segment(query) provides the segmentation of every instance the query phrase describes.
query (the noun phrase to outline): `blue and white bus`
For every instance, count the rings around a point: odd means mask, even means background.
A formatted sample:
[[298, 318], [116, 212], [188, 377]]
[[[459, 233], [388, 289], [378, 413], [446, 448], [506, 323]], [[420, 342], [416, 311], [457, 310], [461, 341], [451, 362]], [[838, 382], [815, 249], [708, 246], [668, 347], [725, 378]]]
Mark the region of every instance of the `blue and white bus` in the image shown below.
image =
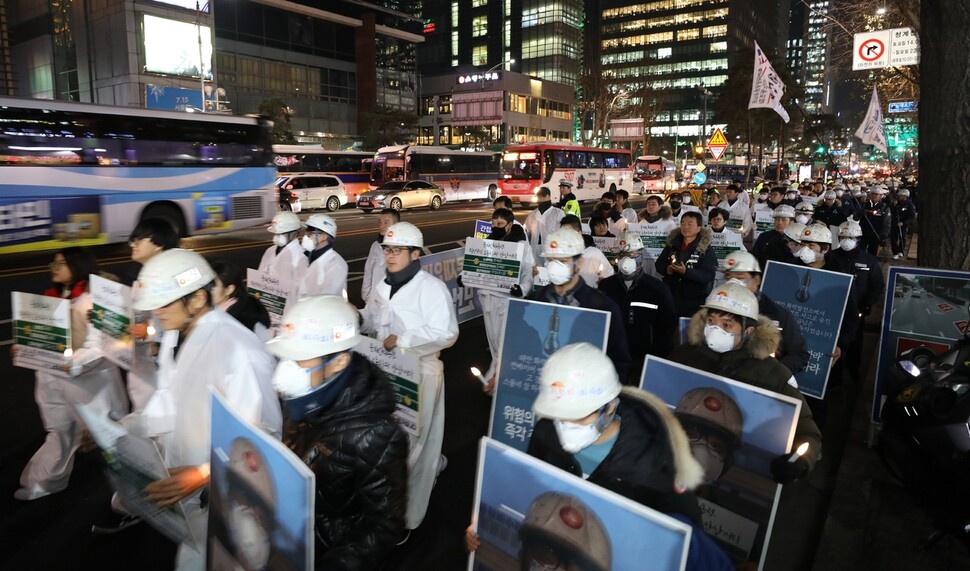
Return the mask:
[[421, 180], [439, 185], [445, 192], [446, 202], [473, 200], [493, 200], [497, 195], [501, 158], [501, 152], [470, 152], [435, 146], [401, 145], [380, 148], [374, 156], [373, 167], [371, 173], [371, 187], [376, 188], [388, 181], [397, 180]]
[[0, 98], [0, 253], [124, 242], [140, 219], [154, 216], [169, 220], [182, 236], [220, 232], [266, 224], [276, 212], [270, 121], [253, 117], [161, 111], [42, 100]]

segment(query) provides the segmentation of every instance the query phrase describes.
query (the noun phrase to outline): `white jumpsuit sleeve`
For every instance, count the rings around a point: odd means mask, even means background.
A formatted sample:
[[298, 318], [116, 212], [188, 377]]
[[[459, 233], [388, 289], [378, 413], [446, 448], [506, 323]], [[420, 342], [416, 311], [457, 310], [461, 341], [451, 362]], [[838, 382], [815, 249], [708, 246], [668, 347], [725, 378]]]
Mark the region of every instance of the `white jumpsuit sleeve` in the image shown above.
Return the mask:
[[425, 279], [419, 292], [419, 299], [415, 300], [423, 315], [427, 319], [418, 327], [412, 327], [398, 335], [397, 342], [400, 346], [409, 349], [422, 356], [436, 353], [451, 346], [456, 342], [459, 332], [455, 311], [455, 307], [450, 292], [445, 284], [438, 279]]

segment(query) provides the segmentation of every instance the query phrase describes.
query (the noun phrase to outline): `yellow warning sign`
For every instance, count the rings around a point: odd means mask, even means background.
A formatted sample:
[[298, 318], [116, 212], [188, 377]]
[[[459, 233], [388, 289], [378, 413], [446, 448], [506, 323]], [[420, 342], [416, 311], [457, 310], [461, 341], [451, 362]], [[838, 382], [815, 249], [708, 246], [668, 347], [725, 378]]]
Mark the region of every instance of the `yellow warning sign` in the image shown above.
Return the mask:
[[708, 147], [727, 146], [727, 142], [725, 137], [719, 128], [717, 128], [711, 137], [708, 143]]

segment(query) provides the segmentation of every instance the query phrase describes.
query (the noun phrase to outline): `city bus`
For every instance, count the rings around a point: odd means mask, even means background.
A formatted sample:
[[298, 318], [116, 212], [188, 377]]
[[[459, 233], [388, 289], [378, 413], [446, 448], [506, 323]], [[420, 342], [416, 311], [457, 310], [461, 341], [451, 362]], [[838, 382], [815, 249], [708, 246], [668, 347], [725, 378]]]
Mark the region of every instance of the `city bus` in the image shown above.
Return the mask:
[[635, 194], [641, 192], [639, 183], [635, 183], [630, 150], [589, 148], [567, 143], [555, 143], [540, 142], [506, 146], [502, 161], [503, 177], [500, 183], [500, 191], [514, 202], [528, 204], [536, 202], [535, 196], [541, 186], [549, 187], [554, 203], [560, 199], [560, 181], [569, 181], [572, 185], [571, 190], [579, 201], [599, 200], [604, 192], [622, 190]]
[[499, 167], [501, 152], [474, 152], [454, 150], [439, 146], [399, 145], [380, 148], [375, 155], [371, 175], [371, 188], [377, 188], [386, 182], [396, 180], [421, 180], [435, 184], [444, 190], [446, 202], [473, 200], [491, 201], [497, 196], [499, 180]]
[[288, 173], [308, 173], [333, 175], [342, 181], [348, 198], [348, 202], [353, 203], [358, 195], [369, 190], [370, 176], [374, 153], [365, 151], [334, 151], [312, 146], [296, 145], [273, 145], [274, 160], [279, 176]]
[[674, 161], [655, 155], [638, 156], [635, 163], [634, 172], [637, 178], [642, 181], [644, 186], [643, 190], [647, 193], [660, 193], [665, 195], [672, 190], [677, 189], [679, 185], [676, 181], [676, 169]]
[[0, 253], [124, 242], [140, 219], [154, 216], [168, 220], [182, 236], [214, 233], [267, 224], [275, 212], [270, 121], [251, 117], [164, 111], [42, 100], [0, 98]]

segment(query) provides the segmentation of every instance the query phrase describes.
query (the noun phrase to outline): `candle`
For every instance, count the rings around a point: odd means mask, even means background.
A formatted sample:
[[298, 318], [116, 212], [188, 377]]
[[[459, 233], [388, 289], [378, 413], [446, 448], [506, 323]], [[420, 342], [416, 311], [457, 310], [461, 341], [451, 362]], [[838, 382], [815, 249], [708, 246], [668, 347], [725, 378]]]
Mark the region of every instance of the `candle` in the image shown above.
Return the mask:
[[487, 381], [482, 375], [480, 370], [476, 367], [471, 367], [470, 371], [481, 383], [487, 385]]
[[155, 333], [155, 329], [152, 325], [148, 325], [146, 330], [147, 336], [153, 336]]
[[793, 455], [789, 458], [789, 463], [793, 463], [797, 461], [799, 457], [800, 457], [806, 453], [809, 447], [808, 441], [800, 444]]

